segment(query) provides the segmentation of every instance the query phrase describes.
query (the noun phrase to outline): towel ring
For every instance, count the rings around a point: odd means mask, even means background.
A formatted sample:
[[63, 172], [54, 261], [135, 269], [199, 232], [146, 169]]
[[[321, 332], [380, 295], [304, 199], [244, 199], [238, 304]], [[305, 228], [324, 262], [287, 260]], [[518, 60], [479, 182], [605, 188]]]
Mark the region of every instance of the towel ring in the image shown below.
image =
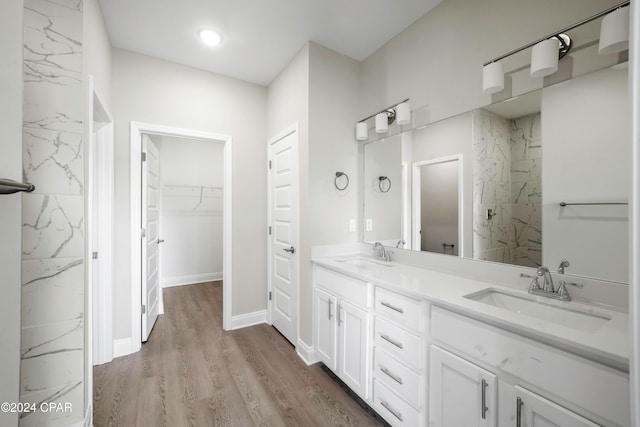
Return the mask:
[[336, 172], [335, 175], [334, 184], [336, 188], [340, 191], [344, 191], [349, 185], [349, 178], [347, 174], [343, 172]]
[[[386, 176], [379, 176], [378, 179], [378, 186], [379, 190], [383, 193], [387, 193], [390, 190], [391, 186], [391, 180]], [[383, 183], [387, 182], [386, 183], [386, 184]]]

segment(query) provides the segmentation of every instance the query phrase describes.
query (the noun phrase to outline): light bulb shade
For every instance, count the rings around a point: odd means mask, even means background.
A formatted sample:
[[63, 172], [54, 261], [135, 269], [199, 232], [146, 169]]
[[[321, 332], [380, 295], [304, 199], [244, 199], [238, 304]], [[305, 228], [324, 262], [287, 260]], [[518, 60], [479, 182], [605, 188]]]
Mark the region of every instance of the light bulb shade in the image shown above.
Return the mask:
[[367, 123], [365, 122], [360, 122], [356, 124], [356, 139], [361, 141], [362, 140], [367, 140], [368, 138], [368, 130]]
[[493, 62], [483, 67], [483, 92], [490, 94], [496, 93], [502, 91], [504, 88], [504, 68], [502, 62]]
[[375, 127], [376, 133], [386, 133], [388, 130], [388, 115], [385, 113], [380, 113], [375, 116]]
[[396, 122], [400, 125], [405, 125], [410, 123], [411, 119], [411, 115], [410, 106], [409, 102], [403, 102], [405, 103], [398, 104], [395, 109], [396, 111]]
[[618, 53], [629, 48], [629, 11], [630, 7], [622, 7], [606, 15], [603, 19], [601, 25], [600, 39], [598, 53], [603, 54]]
[[557, 71], [559, 58], [559, 42], [557, 38], [553, 37], [540, 42], [533, 47], [531, 61], [531, 76], [535, 78], [542, 77], [552, 74]]

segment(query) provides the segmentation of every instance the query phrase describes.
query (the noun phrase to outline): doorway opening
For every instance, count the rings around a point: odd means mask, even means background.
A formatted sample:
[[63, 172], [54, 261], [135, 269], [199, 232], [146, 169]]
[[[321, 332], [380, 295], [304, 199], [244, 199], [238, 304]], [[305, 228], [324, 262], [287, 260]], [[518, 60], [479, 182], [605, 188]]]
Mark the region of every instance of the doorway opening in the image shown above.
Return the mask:
[[462, 154], [413, 163], [413, 225], [412, 249], [457, 256], [463, 255], [462, 238], [463, 234], [462, 191]]
[[[132, 325], [132, 350], [137, 351], [150, 334], [157, 315], [163, 313], [162, 287], [223, 279], [223, 329], [231, 329], [232, 276], [231, 177], [231, 136], [145, 123], [131, 122], [131, 175]], [[205, 272], [185, 273], [180, 267], [208, 257], [207, 251], [218, 249], [220, 262], [211, 271]], [[193, 165], [188, 164], [189, 155], [208, 146], [208, 155], [204, 154], [200, 167], [195, 167], [196, 159], [192, 157]], [[157, 165], [153, 162], [150, 146], [157, 148]], [[165, 263], [170, 252], [180, 257], [169, 264]], [[220, 240], [220, 245], [212, 249], [211, 240]], [[216, 220], [220, 225], [218, 231], [214, 231]]]

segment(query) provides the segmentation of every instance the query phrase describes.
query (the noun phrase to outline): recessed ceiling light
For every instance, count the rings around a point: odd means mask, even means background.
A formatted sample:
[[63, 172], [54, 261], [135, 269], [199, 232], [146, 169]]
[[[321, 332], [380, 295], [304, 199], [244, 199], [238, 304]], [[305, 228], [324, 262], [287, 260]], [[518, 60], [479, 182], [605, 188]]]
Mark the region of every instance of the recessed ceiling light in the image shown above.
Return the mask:
[[212, 30], [206, 29], [201, 31], [200, 32], [200, 36], [204, 43], [210, 46], [214, 46], [218, 45], [221, 41], [222, 39], [219, 33], [216, 32]]

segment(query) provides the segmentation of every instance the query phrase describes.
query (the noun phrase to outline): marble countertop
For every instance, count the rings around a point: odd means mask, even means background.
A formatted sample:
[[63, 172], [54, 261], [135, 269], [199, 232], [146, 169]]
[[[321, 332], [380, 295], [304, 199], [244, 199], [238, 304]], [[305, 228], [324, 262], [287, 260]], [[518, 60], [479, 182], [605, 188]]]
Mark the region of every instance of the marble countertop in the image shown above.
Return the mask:
[[473, 279], [392, 262], [388, 266], [372, 264], [366, 267], [350, 265], [340, 261], [349, 258], [369, 258], [358, 254], [349, 256], [315, 258], [311, 261], [318, 265], [385, 288], [410, 296], [428, 300], [433, 304], [477, 319], [506, 330], [573, 353], [624, 371], [629, 370], [629, 321], [628, 314], [612, 308], [572, 301], [564, 302], [541, 297], [536, 297], [549, 304], [575, 308], [582, 311], [603, 315], [611, 319], [593, 331], [583, 331], [539, 319], [535, 317], [510, 311], [470, 299], [464, 296], [490, 288], [500, 290], [510, 294], [532, 298], [525, 288], [521, 291]]

